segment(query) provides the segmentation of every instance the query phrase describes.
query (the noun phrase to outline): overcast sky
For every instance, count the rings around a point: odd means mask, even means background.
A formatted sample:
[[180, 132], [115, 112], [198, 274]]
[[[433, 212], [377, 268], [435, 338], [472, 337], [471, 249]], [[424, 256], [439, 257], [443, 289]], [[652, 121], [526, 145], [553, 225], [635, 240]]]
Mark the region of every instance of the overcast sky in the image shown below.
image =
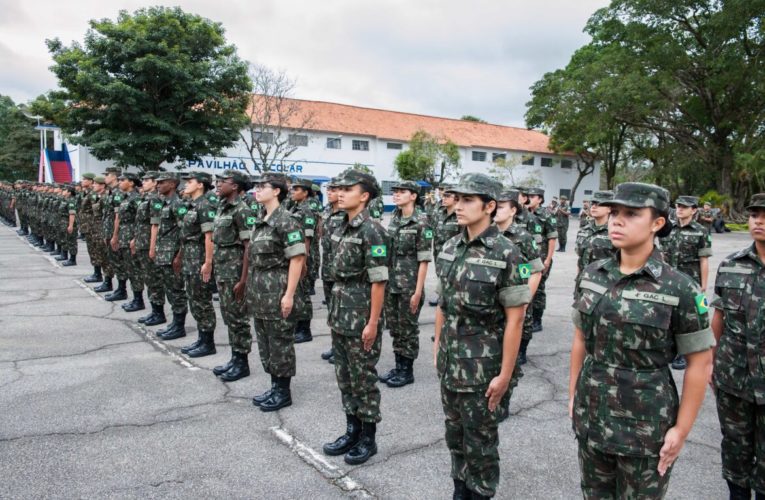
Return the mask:
[[[591, 13], [609, 4], [608, 0], [470, 0], [323, 0], [181, 0], [170, 3], [223, 24], [229, 42], [237, 46], [240, 58], [284, 70], [297, 80], [296, 97], [455, 118], [469, 113], [493, 123], [521, 126], [530, 86], [545, 73], [565, 65], [574, 51], [589, 40], [582, 30]], [[131, 11], [153, 4], [130, 0], [38, 0], [0, 0], [0, 94], [10, 95], [17, 103], [26, 101], [57, 86], [48, 68], [52, 63], [43, 40], [58, 37], [66, 44], [82, 39], [90, 19], [115, 18], [121, 8]]]

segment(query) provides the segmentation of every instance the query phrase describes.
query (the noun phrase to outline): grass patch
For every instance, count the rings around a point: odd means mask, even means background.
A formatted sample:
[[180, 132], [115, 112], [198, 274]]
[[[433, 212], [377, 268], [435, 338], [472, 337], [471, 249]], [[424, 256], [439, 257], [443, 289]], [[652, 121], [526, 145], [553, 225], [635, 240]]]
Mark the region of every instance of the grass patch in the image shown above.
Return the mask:
[[725, 226], [732, 231], [736, 231], [747, 232], [749, 231], [748, 224], [729, 223]]

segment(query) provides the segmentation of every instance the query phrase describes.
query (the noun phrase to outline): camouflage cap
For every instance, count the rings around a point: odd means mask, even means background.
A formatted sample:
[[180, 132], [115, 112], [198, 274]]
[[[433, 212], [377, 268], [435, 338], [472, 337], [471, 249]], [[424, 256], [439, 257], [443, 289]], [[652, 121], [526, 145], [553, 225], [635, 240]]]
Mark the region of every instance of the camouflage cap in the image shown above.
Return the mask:
[[502, 191], [496, 201], [504, 202], [505, 201], [514, 201], [518, 202], [520, 193], [518, 189], [507, 189]]
[[165, 181], [168, 180], [172, 180], [178, 182], [179, 180], [177, 173], [173, 172], [160, 172], [157, 176], [156, 178], [157, 182]]
[[479, 173], [470, 173], [462, 176], [458, 184], [446, 191], [458, 194], [473, 195], [483, 195], [491, 198], [497, 200], [503, 188], [502, 184], [497, 180], [487, 175]]
[[328, 183], [327, 184], [327, 188], [335, 188], [337, 187], [338, 177], [332, 177]]
[[408, 190], [419, 195], [421, 191], [419, 184], [415, 181], [407, 180], [403, 180], [395, 183], [391, 186], [391, 189], [399, 189]]
[[118, 179], [123, 180], [123, 179], [132, 181], [135, 183], [139, 182], [139, 177], [136, 173], [128, 172], [123, 172], [118, 178]]
[[217, 175], [216, 176], [217, 179], [231, 179], [236, 182], [246, 184], [250, 182], [249, 176], [244, 172], [238, 170], [228, 169]]
[[95, 176], [93, 180], [94, 180], [94, 183], [103, 184], [105, 184], [105, 177], [103, 176]]
[[213, 180], [212, 179], [212, 175], [206, 172], [196, 171], [188, 172], [183, 173], [181, 178], [185, 180], [194, 179], [202, 183], [207, 184], [212, 184]]
[[607, 206], [619, 205], [636, 208], [642, 208], [646, 207], [653, 208], [666, 213], [669, 209], [669, 194], [667, 190], [658, 186], [652, 184], [628, 182], [620, 184], [616, 188], [613, 199], [599, 203], [602, 205]]
[[105, 169], [105, 173], [107, 174], [111, 174], [120, 175], [122, 171], [119, 167], [108, 167]]
[[[612, 200], [615, 194], [611, 191], [598, 191], [595, 192], [591, 201], [599, 204], [606, 201]], [[589, 199], [584, 201], [590, 201]]]
[[311, 188], [312, 191], [317, 193], [321, 191], [321, 187], [317, 184], [316, 183], [312, 183]]
[[160, 173], [159, 171], [145, 171], [142, 177], [143, 180], [149, 179], [156, 180]]
[[568, 199], [568, 197], [564, 195], [561, 195], [560, 198], [561, 201], [567, 201]]
[[535, 195], [544, 197], [545, 193], [545, 190], [541, 188], [535, 187], [528, 187], [530, 188], [525, 188], [525, 191], [523, 191], [526, 195], [530, 196]]
[[364, 184], [370, 187], [377, 189], [376, 178], [372, 175], [365, 172], [351, 169], [344, 172], [342, 176], [337, 179], [336, 186], [351, 186], [359, 184]]
[[451, 183], [441, 183], [438, 187], [438, 189], [447, 190], [455, 186]]
[[84, 181], [85, 179], [89, 180], [93, 180], [96, 176], [96, 174], [91, 172], [86, 172], [81, 175], [81, 177]]
[[759, 209], [765, 209], [765, 193], [759, 193], [755, 194], [751, 197], [749, 205], [745, 208], [748, 210]]
[[274, 172], [267, 172], [255, 180], [254, 179], [253, 183], [258, 184], [263, 184], [270, 183], [274, 182], [286, 185], [288, 183], [288, 179], [286, 175]]
[[299, 187], [309, 191], [312, 189], [312, 184], [313, 184], [311, 180], [297, 177], [293, 177], [291, 184], [294, 187]]
[[692, 196], [680, 196], [676, 199], [675, 204], [690, 207], [698, 207], [698, 197]]

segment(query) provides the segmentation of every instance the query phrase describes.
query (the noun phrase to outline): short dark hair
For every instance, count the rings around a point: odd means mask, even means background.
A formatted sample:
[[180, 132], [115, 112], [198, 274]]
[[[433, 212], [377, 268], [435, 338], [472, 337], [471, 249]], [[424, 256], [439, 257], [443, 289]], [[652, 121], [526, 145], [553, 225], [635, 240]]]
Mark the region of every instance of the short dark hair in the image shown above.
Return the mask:
[[489, 196], [485, 195], [478, 195], [479, 198], [483, 203], [485, 207], [489, 202], [494, 201], [495, 203], [495, 208], [491, 214], [491, 218], [493, 219], [496, 215], [497, 210], [496, 208], [498, 204], [497, 204], [495, 199]]
[[373, 200], [379, 196], [379, 191], [376, 186], [365, 182], [362, 182], [357, 185], [359, 185], [362, 193], [369, 193], [369, 198], [365, 206], [369, 206], [369, 204]]
[[[277, 196], [279, 203], [283, 202], [286, 198], [288, 194], [288, 190], [286, 182], [282, 182], [276, 179], [272, 179], [267, 182], [275, 189], [281, 190]], [[303, 187], [301, 186], [294, 186], [297, 187]]]
[[669, 211], [661, 211], [656, 208], [652, 207], [651, 208], [652, 219], [655, 220], [662, 216], [665, 220], [665, 225], [657, 232], [657, 236], [661, 238], [667, 237], [671, 232], [673, 227], [671, 222], [669, 218]]

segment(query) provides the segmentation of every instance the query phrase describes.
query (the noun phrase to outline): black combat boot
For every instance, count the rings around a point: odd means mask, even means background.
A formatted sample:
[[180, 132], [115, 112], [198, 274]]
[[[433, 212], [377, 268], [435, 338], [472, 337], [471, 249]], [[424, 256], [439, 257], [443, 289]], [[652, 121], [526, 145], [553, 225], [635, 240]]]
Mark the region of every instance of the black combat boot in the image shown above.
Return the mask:
[[196, 348], [190, 350], [186, 353], [190, 358], [194, 358], [206, 356], [216, 354], [216, 348], [214, 342], [214, 332], [200, 332], [201, 342]]
[[276, 387], [272, 392], [271, 396], [260, 404], [260, 410], [264, 412], [272, 412], [291, 405], [292, 403], [290, 387], [290, 377], [276, 377]]
[[177, 318], [175, 314], [173, 314], [173, 321], [166, 327], [162, 329], [156, 331], [156, 336], [161, 336], [173, 330], [176, 326], [176, 322]]
[[377, 447], [375, 439], [376, 431], [376, 422], [363, 422], [361, 436], [359, 440], [345, 455], [344, 460], [347, 464], [354, 465], [359, 465], [364, 463], [377, 453]]
[[191, 344], [181, 347], [180, 351], [184, 354], [188, 354], [188, 352], [198, 347], [202, 342], [202, 331], [198, 329], [198, 336], [196, 341], [195, 341]]
[[94, 266], [94, 270], [92, 274], [82, 279], [86, 283], [96, 283], [102, 281], [103, 277], [102, 278], [101, 267], [99, 266]]
[[98, 286], [94, 288], [94, 291], [100, 293], [105, 292], [109, 292], [113, 290], [112, 279], [113, 278], [109, 276], [105, 276], [107, 277], [104, 277], [104, 281]]
[[232, 366], [225, 372], [220, 375], [221, 380], [229, 382], [241, 379], [250, 375], [247, 353], [234, 352]]
[[17, 230], [17, 235], [22, 236], [24, 236], [28, 234], [26, 230], [24, 228], [20, 228], [22, 229]]
[[232, 355], [228, 362], [222, 365], [215, 366], [212, 371], [213, 371], [214, 375], [219, 376], [228, 371], [233, 366], [235, 358], [235, 354], [232, 350]]
[[53, 256], [60, 254], [61, 250], [61, 247], [55, 242], [53, 242], [49, 244], [50, 246], [50, 250], [47, 250], [50, 255], [55, 255]]
[[470, 499], [473, 500], [480, 500], [489, 499], [492, 497], [485, 496], [475, 492], [470, 491]]
[[274, 391], [276, 390], [277, 386], [277, 377], [271, 375], [271, 385], [269, 389], [263, 393], [259, 395], [254, 396], [251, 403], [255, 406], [259, 406], [265, 401], [269, 399]]
[[71, 254], [70, 252], [69, 257], [69, 258], [61, 263], [62, 266], [67, 267], [73, 266], [77, 265], [76, 258], [76, 254]]
[[309, 342], [313, 340], [310, 323], [310, 320], [303, 320], [297, 322], [295, 331], [295, 335], [294, 344]]
[[467, 488], [466, 484], [463, 480], [457, 479], [453, 479], [454, 485], [454, 490], [452, 500], [470, 500], [470, 492]]
[[56, 246], [54, 242], [51, 240], [47, 240], [47, 242], [42, 248], [42, 250], [48, 252], [52, 252], [54, 251]]
[[387, 385], [392, 388], [402, 387], [406, 385], [414, 383], [413, 368], [413, 359], [401, 356], [401, 369], [386, 381]]
[[685, 370], [687, 366], [685, 356], [681, 355], [677, 355], [675, 359], [672, 361], [671, 365], [673, 369], [678, 370]]
[[142, 291], [137, 292], [133, 290], [133, 300], [127, 304], [123, 305], [123, 309], [127, 312], [134, 312], [142, 310], [145, 310], [145, 304], [143, 299], [143, 295]]
[[143, 323], [146, 326], [153, 326], [161, 324], [166, 323], [167, 320], [164, 311], [164, 304], [151, 304], [152, 309], [152, 313], [147, 317]]
[[62, 251], [56, 255], [54, 257], [56, 261], [64, 261], [68, 260], [69, 256], [67, 251]]
[[399, 371], [403, 369], [402, 360], [403, 358], [398, 353], [394, 353], [395, 359], [395, 367], [388, 371], [388, 372], [378, 376], [378, 380], [385, 383], [389, 380], [397, 375]]
[[127, 280], [123, 279], [118, 279], [118, 288], [114, 291], [104, 297], [104, 300], [111, 301], [126, 300], [127, 298], [126, 284]]
[[529, 339], [521, 339], [517, 360], [518, 365], [523, 365], [527, 363], [527, 348], [529, 343]]
[[334, 351], [332, 354], [327, 360], [328, 363], [334, 365], [335, 363], [335, 358]]
[[346, 453], [358, 443], [362, 429], [362, 422], [354, 415], [346, 414], [347, 423], [346, 432], [331, 443], [327, 443], [323, 445], [323, 453], [329, 456], [338, 456]]
[[328, 359], [334, 355], [333, 350], [331, 347], [330, 349], [326, 351], [321, 354], [321, 359], [326, 360], [330, 360]]
[[[730, 481], [727, 481], [728, 487], [730, 492], [729, 499], [732, 500], [751, 500], [751, 491], [749, 487], [741, 486]], [[760, 495], [756, 493], [756, 498], [760, 497]]]
[[178, 314], [173, 313], [173, 320], [170, 326], [166, 329], [164, 333], [158, 333], [157, 336], [163, 340], [172, 340], [184, 337], [186, 336], [185, 323], [186, 312]]

